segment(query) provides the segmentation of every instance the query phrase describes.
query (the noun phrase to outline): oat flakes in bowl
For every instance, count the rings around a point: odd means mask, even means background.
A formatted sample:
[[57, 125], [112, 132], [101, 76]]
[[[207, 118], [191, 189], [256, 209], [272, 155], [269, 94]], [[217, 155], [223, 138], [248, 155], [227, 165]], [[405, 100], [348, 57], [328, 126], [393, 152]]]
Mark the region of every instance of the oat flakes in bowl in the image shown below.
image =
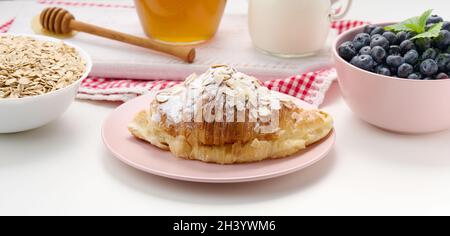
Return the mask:
[[0, 133], [11, 133], [24, 131], [40, 127], [58, 118], [70, 105], [74, 100], [81, 82], [90, 72], [92, 65], [92, 61], [86, 52], [75, 46], [57, 39], [42, 36], [24, 35], [0, 34]]
[[64, 88], [80, 79], [84, 73], [86, 68], [86, 63], [76, 49], [62, 42], [41, 41], [31, 37], [21, 36], [4, 35], [0, 37], [0, 99], [11, 98], [20, 98], [45, 94], [51, 92]]

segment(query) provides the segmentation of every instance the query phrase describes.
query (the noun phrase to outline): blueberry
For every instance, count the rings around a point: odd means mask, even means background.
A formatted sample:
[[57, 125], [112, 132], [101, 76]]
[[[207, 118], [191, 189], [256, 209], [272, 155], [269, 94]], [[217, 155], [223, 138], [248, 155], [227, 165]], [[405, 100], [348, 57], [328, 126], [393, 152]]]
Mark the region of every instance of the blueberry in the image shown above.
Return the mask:
[[370, 34], [373, 35], [378, 34], [382, 35], [385, 31], [383, 27], [375, 27]]
[[389, 53], [389, 55], [401, 55], [401, 51], [399, 46], [395, 45], [391, 45], [393, 46], [390, 46]]
[[450, 45], [450, 31], [445, 30], [441, 30], [440, 35], [435, 39], [435, 43], [436, 47], [443, 50], [447, 49]]
[[354, 46], [352, 42], [348, 41], [346, 42], [345, 42], [339, 46], [338, 51], [339, 55], [344, 59], [348, 61], [350, 61], [355, 55], [356, 57], [356, 51]]
[[404, 54], [413, 49], [415, 49], [415, 47], [414, 43], [410, 40], [407, 40], [403, 41], [400, 45], [400, 49], [402, 54]]
[[429, 48], [431, 48], [431, 43], [432, 43], [431, 39], [427, 38], [420, 38], [416, 40], [415, 41], [414, 43], [417, 50], [417, 51], [422, 52], [423, 52]]
[[443, 18], [437, 15], [433, 15], [429, 17], [427, 21], [427, 24], [434, 24], [438, 23], [443, 22]]
[[351, 64], [357, 67], [368, 71], [372, 71], [374, 67], [375, 63], [373, 59], [370, 55], [362, 55], [354, 57], [351, 61]]
[[400, 78], [406, 78], [415, 71], [414, 70], [414, 69], [412, 65], [405, 63], [403, 63], [398, 69], [398, 73], [397, 73]]
[[404, 31], [400, 31], [402, 32], [398, 32], [397, 35], [398, 40], [396, 44], [399, 45], [404, 41], [407, 39], [407, 33]]
[[437, 63], [432, 59], [427, 59], [421, 63], [420, 68], [420, 72], [425, 75], [430, 76], [431, 76], [437, 73], [439, 69]]
[[383, 65], [378, 65], [375, 69], [375, 73], [387, 76], [391, 76], [391, 72], [389, 68], [387, 66]]
[[442, 53], [441, 55], [440, 53], [436, 60], [437, 65], [438, 63], [439, 71], [444, 72], [448, 71], [447, 70], [447, 65], [449, 65], [450, 63], [450, 54], [446, 53]]
[[398, 55], [391, 55], [387, 57], [386, 62], [389, 66], [396, 68], [397, 68], [404, 63], [404, 61], [403, 57], [402, 57]]
[[426, 76], [428, 77], [423, 78], [423, 80], [435, 80], [435, 78], [430, 76]]
[[386, 57], [387, 55], [386, 51], [381, 47], [379, 46], [374, 46], [376, 47], [372, 48], [370, 54], [374, 60], [378, 63], [382, 63]]
[[387, 50], [388, 48], [389, 50], [389, 42], [385, 37], [381, 36], [376, 36], [378, 37], [373, 38], [370, 44], [371, 47], [373, 48], [377, 46], [379, 46]]
[[436, 50], [432, 48], [427, 49], [422, 55], [421, 58], [423, 60], [432, 59], [434, 60], [437, 56], [438, 54]]
[[407, 39], [411, 39], [417, 35], [417, 33], [413, 32], [407, 32], [407, 36], [406, 34]]
[[361, 49], [359, 52], [360, 55], [370, 55], [371, 51], [372, 48], [370, 46], [366, 46], [362, 48]]
[[392, 46], [393, 45], [398, 41], [398, 39], [395, 33], [388, 31], [382, 34], [382, 36], [386, 38]]
[[448, 64], [447, 67], [447, 72], [449, 72], [450, 74], [450, 64]]
[[449, 79], [449, 76], [445, 73], [440, 73], [437, 75], [436, 76], [435, 78], [436, 80]]
[[442, 29], [443, 30], [445, 30], [450, 31], [450, 22], [449, 21], [445, 21], [447, 22], [444, 22]]
[[376, 27], [377, 26], [371, 25], [366, 25], [364, 28], [364, 33], [371, 34], [371, 33]]
[[408, 78], [408, 79], [415, 80], [420, 80], [421, 78], [420, 74], [416, 73], [413, 73], [409, 75]]
[[405, 62], [409, 64], [414, 65], [418, 62], [419, 57], [419, 53], [415, 50], [411, 50], [407, 52], [404, 57]]
[[390, 70], [392, 75], [395, 76], [396, 76], [398, 71], [398, 67], [389, 67]]
[[365, 46], [368, 46], [370, 44], [371, 40], [371, 36], [369, 34], [363, 33], [357, 34], [353, 41], [353, 44], [356, 50], [357, 51], [358, 51]]
[[371, 40], [375, 39], [374, 38], [382, 36], [383, 35], [377, 34], [373, 35], [371, 35]]

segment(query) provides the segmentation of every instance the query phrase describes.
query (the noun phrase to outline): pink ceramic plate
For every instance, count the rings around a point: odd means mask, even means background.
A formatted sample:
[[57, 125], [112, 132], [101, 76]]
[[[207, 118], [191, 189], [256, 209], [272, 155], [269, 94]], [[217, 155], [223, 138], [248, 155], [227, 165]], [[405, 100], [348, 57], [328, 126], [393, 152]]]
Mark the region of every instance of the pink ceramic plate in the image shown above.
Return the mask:
[[[248, 164], [228, 165], [218, 165], [186, 160], [175, 157], [169, 152], [163, 151], [147, 143], [138, 140], [131, 135], [126, 128], [128, 124], [136, 113], [148, 107], [151, 99], [151, 95], [145, 95], [137, 98], [129, 102], [124, 104], [115, 110], [104, 123], [102, 131], [103, 140], [108, 149], [120, 160], [133, 167], [149, 173], [173, 179], [195, 182], [214, 183], [224, 183], [247, 182], [267, 179], [289, 174], [307, 167], [317, 162], [323, 158], [329, 153], [335, 142], [335, 135], [334, 131], [327, 138], [304, 151], [287, 158], [275, 160], [269, 160], [261, 162]], [[310, 107], [310, 105], [300, 101], [306, 107]]]

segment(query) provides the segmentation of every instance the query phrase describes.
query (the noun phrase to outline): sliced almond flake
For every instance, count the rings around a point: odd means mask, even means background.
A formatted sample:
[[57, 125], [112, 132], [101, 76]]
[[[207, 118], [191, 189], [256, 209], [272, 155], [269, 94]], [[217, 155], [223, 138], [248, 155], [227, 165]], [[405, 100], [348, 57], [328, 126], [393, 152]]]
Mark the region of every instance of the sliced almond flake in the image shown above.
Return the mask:
[[212, 69], [216, 69], [222, 67], [229, 67], [227, 65], [221, 64], [215, 64], [217, 65], [212, 65], [211, 67]]
[[203, 86], [207, 86], [215, 82], [213, 77], [212, 76], [208, 77], [206, 80], [205, 79], [202, 83]]
[[198, 76], [194, 73], [192, 74], [186, 79], [184, 83], [187, 85], [191, 84], [197, 77]]
[[167, 102], [170, 98], [170, 96], [168, 95], [163, 94], [159, 94], [156, 96], [156, 100], [160, 103], [164, 103]]
[[226, 81], [232, 78], [232, 76], [230, 75], [224, 75], [223, 78], [224, 81]]
[[216, 75], [215, 77], [214, 75], [214, 80], [216, 84], [221, 85], [224, 80], [224, 76], [222, 75]]
[[235, 88], [236, 90], [236, 85], [232, 80], [228, 80], [227, 82], [226, 80], [226, 85], [230, 88], [234, 90]]

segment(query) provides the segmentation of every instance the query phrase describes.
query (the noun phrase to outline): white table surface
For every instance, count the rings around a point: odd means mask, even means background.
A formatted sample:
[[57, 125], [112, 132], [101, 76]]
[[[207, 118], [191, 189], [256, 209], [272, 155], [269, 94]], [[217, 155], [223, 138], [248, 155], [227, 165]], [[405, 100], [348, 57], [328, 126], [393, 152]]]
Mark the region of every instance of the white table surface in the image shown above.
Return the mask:
[[[143, 173], [125, 165], [114, 158], [103, 145], [100, 136], [101, 123], [118, 104], [76, 101], [60, 119], [45, 127], [30, 132], [8, 135], [0, 135], [0, 215], [68, 215], [266, 215], [347, 215], [358, 214], [369, 215], [450, 214], [450, 132], [419, 136], [405, 136], [385, 132], [364, 123], [356, 118], [342, 100], [337, 84], [330, 90], [323, 108], [335, 117], [338, 142], [328, 158], [307, 169], [291, 175], [271, 180], [252, 183], [220, 185], [188, 183], [170, 180]], [[386, 0], [370, 1], [356, 0], [348, 18], [375, 21], [397, 20], [417, 14], [428, 8], [449, 9], [450, 1], [443, 0], [390, 1]], [[0, 0], [0, 22], [8, 18], [23, 2], [11, 3]], [[245, 12], [246, 5], [244, 0], [230, 0], [228, 12]], [[450, 19], [450, 13], [440, 10], [440, 14]]]

